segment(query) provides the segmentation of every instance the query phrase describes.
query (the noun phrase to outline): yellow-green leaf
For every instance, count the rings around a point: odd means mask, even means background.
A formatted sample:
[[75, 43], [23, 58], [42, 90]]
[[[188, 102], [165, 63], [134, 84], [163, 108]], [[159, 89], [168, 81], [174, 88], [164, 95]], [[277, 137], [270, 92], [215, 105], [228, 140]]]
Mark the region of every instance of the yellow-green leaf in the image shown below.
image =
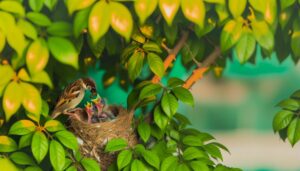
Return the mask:
[[1, 53], [3, 49], [4, 49], [6, 41], [4, 32], [0, 29], [0, 51]]
[[148, 53], [147, 58], [148, 63], [150, 67], [151, 71], [161, 78], [164, 74], [165, 70], [164, 72], [164, 65], [162, 60], [157, 54], [153, 53]]
[[109, 4], [110, 8], [110, 22], [113, 29], [118, 33], [124, 37], [125, 37], [126, 40], [129, 41], [133, 27], [133, 20], [131, 14], [127, 8], [127, 7], [120, 3], [114, 2], [112, 2]]
[[255, 45], [256, 45], [255, 39], [251, 32], [247, 31], [245, 32], [243, 32], [242, 35], [235, 48], [238, 58], [240, 62], [241, 63], [245, 63], [250, 58], [253, 53], [255, 49]]
[[43, 26], [42, 27], [51, 25], [51, 21], [48, 16], [45, 15], [41, 13], [35, 12], [28, 12], [26, 15], [26, 16], [30, 21], [39, 26]]
[[20, 19], [17, 24], [17, 27], [22, 31], [24, 35], [32, 39], [36, 39], [37, 37], [37, 32], [34, 26], [29, 22], [23, 19]]
[[0, 158], [0, 163], [1, 169], [5, 170], [6, 171], [18, 171], [21, 169], [19, 168], [12, 162], [7, 158]]
[[21, 3], [16, 1], [1, 1], [0, 4], [0, 9], [5, 10], [3, 11], [11, 12], [17, 14], [21, 16], [24, 16], [25, 14], [25, 10]]
[[36, 73], [41, 71], [44, 69], [48, 62], [49, 56], [49, 52], [45, 40], [41, 38], [37, 39], [33, 42], [31, 44], [28, 49], [26, 56], [26, 63], [30, 73]]
[[36, 73], [32, 75], [32, 77], [31, 81], [35, 83], [39, 83], [47, 85], [49, 88], [53, 88], [53, 85], [51, 79], [46, 71], [42, 71], [37, 73]]
[[55, 132], [65, 130], [65, 128], [59, 121], [55, 120], [50, 120], [46, 122], [44, 126], [45, 127], [47, 131], [51, 132]]
[[16, 51], [19, 56], [22, 56], [24, 50], [26, 46], [26, 43], [24, 35], [22, 31], [15, 25], [13, 25], [7, 32], [6, 37], [7, 35], [7, 41], [10, 46]]
[[18, 75], [18, 78], [24, 81], [30, 81], [30, 77], [26, 70], [24, 69], [26, 68], [21, 68], [19, 71], [17, 77]]
[[3, 108], [5, 112], [6, 120], [8, 121], [11, 117], [12, 115], [16, 113], [20, 106], [22, 101], [24, 91], [23, 93], [23, 91], [21, 85], [14, 81], [10, 83], [5, 90], [3, 98]]
[[45, 135], [45, 134], [39, 131], [36, 131], [33, 136], [32, 138], [31, 149], [34, 157], [37, 161], [39, 163], [43, 160], [46, 155], [48, 151], [48, 145], [49, 147], [48, 140]]
[[141, 24], [143, 24], [149, 16], [153, 13], [157, 6], [158, 0], [136, 0], [134, 3], [134, 7], [137, 14], [139, 18]]
[[268, 24], [264, 21], [259, 21], [253, 20], [252, 22], [253, 34], [258, 43], [264, 48], [268, 50], [268, 51], [272, 51], [272, 50], [274, 46], [274, 36]]
[[27, 83], [21, 82], [20, 85], [23, 91], [24, 96], [23, 97], [22, 103], [24, 107], [28, 112], [39, 115], [41, 111], [42, 101], [40, 93], [33, 85]]
[[41, 10], [43, 6], [44, 2], [44, 0], [29, 0], [29, 5], [32, 10], [37, 12]]
[[170, 26], [171, 26], [174, 18], [179, 8], [180, 4], [180, 0], [159, 0], [159, 7], [162, 14], [164, 18], [168, 24]]
[[93, 40], [93, 42], [96, 42], [108, 31], [110, 22], [110, 12], [108, 4], [104, 1], [98, 1], [93, 7], [90, 13], [89, 18], [88, 28]]
[[272, 24], [275, 22], [277, 13], [277, 1], [275, 0], [249, 0], [249, 2], [254, 9], [262, 13], [264, 17], [265, 21], [267, 21], [267, 23]]
[[187, 19], [193, 22], [201, 27], [203, 27], [204, 23], [205, 15], [206, 11], [205, 10], [205, 6], [203, 0], [182, 0], [181, 2], [181, 6], [183, 13]]
[[[86, 8], [93, 4], [96, 1], [94, 0], [66, 0], [66, 6], [67, 4], [68, 11], [70, 15], [73, 14], [74, 11]], [[103, 11], [98, 11], [99, 13], [103, 13]]]
[[223, 29], [221, 33], [221, 48], [224, 53], [226, 51], [234, 45], [236, 44], [239, 39], [241, 35], [242, 29], [242, 22], [238, 20], [229, 20], [231, 21], [227, 22]]
[[297, 20], [295, 20], [293, 26], [293, 30], [294, 30], [292, 35], [291, 38], [291, 47], [293, 52], [296, 57], [300, 57], [300, 26], [299, 19]]
[[6, 12], [0, 11], [0, 19], [1, 17], [0, 23], [0, 27], [5, 34], [9, 33], [8, 32], [9, 29], [10, 31], [11, 27], [15, 26], [15, 20], [13, 16], [14, 15], [10, 15], [12, 14]]
[[241, 16], [245, 9], [247, 2], [247, 0], [229, 0], [229, 9], [234, 18], [236, 18], [240, 16]]
[[65, 64], [70, 65], [77, 69], [78, 67], [78, 54], [75, 47], [71, 41], [67, 39], [59, 37], [49, 37], [48, 40], [48, 46], [51, 52], [56, 59], [60, 62]]
[[15, 74], [14, 70], [13, 69], [10, 65], [0, 65], [0, 86], [6, 86], [13, 77]]
[[25, 135], [30, 133], [34, 131], [36, 127], [34, 123], [32, 121], [28, 120], [21, 120], [16, 122], [11, 126], [11, 127], [9, 131], [9, 134], [18, 135]]
[[65, 161], [65, 151], [61, 144], [55, 140], [51, 140], [50, 145], [49, 151], [50, 155], [50, 160], [51, 164], [55, 170], [62, 170], [64, 169]]
[[297, 1], [295, 0], [280, 0], [279, 3], [280, 1], [280, 6], [282, 11], [289, 7], [290, 6], [291, 6]]
[[[11, 152], [17, 150], [17, 145], [15, 141], [11, 138], [7, 136], [2, 136], [4, 135], [0, 136], [0, 152]], [[1, 161], [1, 156], [0, 159]], [[3, 166], [2, 164], [1, 166]]]

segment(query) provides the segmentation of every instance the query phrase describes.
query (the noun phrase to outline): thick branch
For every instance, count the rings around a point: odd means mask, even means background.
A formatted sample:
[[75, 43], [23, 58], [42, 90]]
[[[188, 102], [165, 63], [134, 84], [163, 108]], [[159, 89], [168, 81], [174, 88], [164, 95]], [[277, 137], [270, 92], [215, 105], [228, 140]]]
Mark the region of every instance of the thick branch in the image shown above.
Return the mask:
[[[164, 67], [165, 71], [167, 70], [176, 58], [177, 55], [184, 45], [187, 40], [189, 33], [188, 31], [184, 31], [182, 34], [182, 35], [180, 39], [173, 49], [172, 49], [167, 57], [164, 61]], [[155, 75], [152, 79], [153, 84], [154, 83], [158, 83], [159, 82], [161, 78], [159, 76]]]
[[189, 89], [195, 82], [203, 77], [203, 75], [207, 70], [210, 65], [214, 63], [217, 58], [221, 55], [221, 51], [219, 47], [215, 47], [214, 51], [204, 60], [198, 68], [194, 70], [191, 76], [186, 80], [184, 85], [183, 86], [184, 88]]

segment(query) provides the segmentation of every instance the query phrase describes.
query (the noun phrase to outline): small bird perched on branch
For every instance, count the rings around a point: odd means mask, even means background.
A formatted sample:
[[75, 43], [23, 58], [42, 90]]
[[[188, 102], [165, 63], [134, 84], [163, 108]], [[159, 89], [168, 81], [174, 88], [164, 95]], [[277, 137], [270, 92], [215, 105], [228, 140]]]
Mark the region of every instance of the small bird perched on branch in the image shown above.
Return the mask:
[[97, 95], [96, 86], [95, 82], [92, 79], [88, 78], [82, 78], [77, 80], [64, 89], [63, 93], [59, 98], [57, 103], [51, 115], [53, 119], [59, 116], [61, 114], [72, 115], [75, 113], [69, 111], [73, 109], [81, 102], [84, 97], [85, 91], [87, 90], [91, 91], [93, 97]]

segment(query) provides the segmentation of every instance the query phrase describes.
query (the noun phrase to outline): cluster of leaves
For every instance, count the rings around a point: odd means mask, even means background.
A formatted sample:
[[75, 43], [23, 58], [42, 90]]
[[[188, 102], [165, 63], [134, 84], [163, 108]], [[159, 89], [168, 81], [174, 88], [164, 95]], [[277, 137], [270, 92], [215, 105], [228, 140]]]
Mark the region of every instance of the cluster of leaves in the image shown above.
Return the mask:
[[69, 170], [67, 171], [75, 170], [79, 167], [84, 167], [87, 171], [90, 168], [94, 168], [95, 170], [99, 170], [98, 164], [93, 160], [87, 158], [83, 158], [80, 154], [78, 150], [78, 146], [76, 137], [70, 132], [66, 130], [64, 126], [59, 121], [55, 120], [48, 120], [43, 124], [41, 126], [40, 122], [34, 122], [30, 120], [23, 119], [16, 122], [11, 126], [8, 132], [9, 136], [20, 136], [17, 144], [15, 140], [8, 136], [0, 135], [0, 153], [2, 153], [0, 160], [4, 161], [4, 167], [11, 161], [15, 164], [15, 168], [17, 168], [12, 170], [18, 170], [18, 168], [22, 168], [26, 170], [43, 170], [41, 166], [48, 163], [56, 170]]
[[279, 132], [280, 137], [284, 140], [287, 138], [293, 147], [300, 139], [300, 120], [299, 116], [300, 106], [300, 90], [299, 90], [295, 92], [294, 92], [289, 99], [286, 99], [280, 102], [278, 105], [281, 109], [275, 116], [273, 120], [273, 130], [276, 132], [274, 133]]

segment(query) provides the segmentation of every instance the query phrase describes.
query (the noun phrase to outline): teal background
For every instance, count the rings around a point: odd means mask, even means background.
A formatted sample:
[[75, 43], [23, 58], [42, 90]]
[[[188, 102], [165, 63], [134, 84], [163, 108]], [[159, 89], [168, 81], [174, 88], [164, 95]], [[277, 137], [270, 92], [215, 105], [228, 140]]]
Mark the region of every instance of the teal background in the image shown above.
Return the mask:
[[[226, 60], [226, 67], [223, 73], [223, 77], [217, 80], [211, 73], [206, 75], [207, 79], [201, 80], [194, 86], [192, 90], [196, 100], [196, 104], [194, 108], [189, 107], [184, 105], [180, 105], [179, 112], [186, 114], [191, 120], [194, 127], [211, 133], [236, 132], [239, 130], [249, 130], [260, 133], [260, 132], [272, 134], [272, 119], [278, 109], [274, 106], [281, 100], [288, 97], [291, 93], [300, 88], [299, 66], [298, 68], [289, 57], [280, 64], [275, 55], [263, 60], [258, 51], [256, 58], [256, 64], [247, 63], [243, 65], [239, 63], [234, 56], [232, 61]], [[202, 83], [207, 83], [204, 81], [208, 81], [212, 84], [222, 88], [223, 83], [230, 84], [232, 81], [244, 90], [243, 100], [232, 104], [227, 103], [226, 100], [222, 100], [211, 98], [208, 102], [205, 98], [201, 98], [201, 91], [203, 91]], [[120, 104], [126, 107], [126, 100], [128, 93], [121, 89], [116, 82], [108, 88], [104, 88], [101, 83], [104, 72], [95, 68], [90, 68], [87, 74], [96, 80], [99, 94], [106, 99], [109, 104]], [[170, 77], [178, 77], [185, 79], [191, 72], [186, 70], [181, 64], [180, 56], [175, 62], [174, 67], [170, 73], [161, 81], [165, 82]], [[239, 165], [243, 169], [251, 171], [278, 171], [283, 169], [265, 167], [263, 166], [256, 168], [246, 168]], [[235, 93], [234, 88], [231, 92]], [[290, 160], [299, 160], [300, 158]], [[202, 89], [197, 90], [202, 87]]]

